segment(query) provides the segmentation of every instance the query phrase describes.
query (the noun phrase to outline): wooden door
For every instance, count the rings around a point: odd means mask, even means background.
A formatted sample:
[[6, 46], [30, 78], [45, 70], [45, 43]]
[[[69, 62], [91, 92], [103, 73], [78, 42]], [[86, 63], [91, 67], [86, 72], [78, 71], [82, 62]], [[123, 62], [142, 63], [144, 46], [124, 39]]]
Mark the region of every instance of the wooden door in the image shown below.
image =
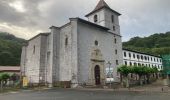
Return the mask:
[[97, 64], [95, 67], [95, 71], [94, 69], [95, 73], [95, 83], [96, 85], [100, 85], [100, 68]]

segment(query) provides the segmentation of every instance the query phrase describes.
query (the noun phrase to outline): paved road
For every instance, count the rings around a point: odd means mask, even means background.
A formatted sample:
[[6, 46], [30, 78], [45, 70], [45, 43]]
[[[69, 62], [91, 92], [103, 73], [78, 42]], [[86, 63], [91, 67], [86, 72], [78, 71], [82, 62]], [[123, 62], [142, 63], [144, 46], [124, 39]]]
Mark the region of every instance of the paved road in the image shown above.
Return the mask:
[[82, 90], [64, 89], [49, 89], [51, 90], [35, 91], [24, 91], [16, 93], [0, 94], [0, 100], [170, 100], [170, 93], [163, 93], [153, 92], [155, 93], [147, 92], [137, 92], [119, 91], [108, 91], [86, 90]]

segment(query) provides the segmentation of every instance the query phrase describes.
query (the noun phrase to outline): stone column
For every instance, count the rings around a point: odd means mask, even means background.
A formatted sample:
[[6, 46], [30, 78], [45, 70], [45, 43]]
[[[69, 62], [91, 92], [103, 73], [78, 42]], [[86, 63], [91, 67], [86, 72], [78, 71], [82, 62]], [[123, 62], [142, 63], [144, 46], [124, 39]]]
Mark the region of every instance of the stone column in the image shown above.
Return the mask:
[[77, 33], [78, 29], [77, 24], [78, 19], [76, 18], [70, 18], [71, 26], [71, 36], [72, 34], [71, 38], [72, 36], [71, 44], [72, 42], [71, 53], [71, 59], [72, 73], [71, 87], [74, 88], [76, 88], [78, 85], [78, 31]]

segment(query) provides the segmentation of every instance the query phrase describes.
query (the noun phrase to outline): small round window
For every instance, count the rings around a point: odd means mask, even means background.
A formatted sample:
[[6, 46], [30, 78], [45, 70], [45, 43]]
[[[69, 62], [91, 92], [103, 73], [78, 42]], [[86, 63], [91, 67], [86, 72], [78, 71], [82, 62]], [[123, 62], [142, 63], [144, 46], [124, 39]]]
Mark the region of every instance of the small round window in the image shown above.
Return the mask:
[[98, 42], [99, 41], [95, 40], [95, 45], [98, 46]]

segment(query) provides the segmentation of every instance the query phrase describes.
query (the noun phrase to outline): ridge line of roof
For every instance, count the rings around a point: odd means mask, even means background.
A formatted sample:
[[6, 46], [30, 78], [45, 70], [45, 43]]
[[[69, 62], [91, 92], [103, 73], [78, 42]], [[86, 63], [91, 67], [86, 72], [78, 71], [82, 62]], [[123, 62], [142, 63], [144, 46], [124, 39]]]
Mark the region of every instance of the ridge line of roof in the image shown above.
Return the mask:
[[110, 30], [108, 28], [97, 24], [91, 22], [78, 17], [75, 18], [85, 23], [95, 26], [99, 28], [101, 28], [105, 30]]
[[30, 41], [35, 38], [41, 35], [42, 35], [46, 36], [50, 34], [50, 32], [43, 32], [45, 33], [40, 33], [29, 39], [26, 41]]

